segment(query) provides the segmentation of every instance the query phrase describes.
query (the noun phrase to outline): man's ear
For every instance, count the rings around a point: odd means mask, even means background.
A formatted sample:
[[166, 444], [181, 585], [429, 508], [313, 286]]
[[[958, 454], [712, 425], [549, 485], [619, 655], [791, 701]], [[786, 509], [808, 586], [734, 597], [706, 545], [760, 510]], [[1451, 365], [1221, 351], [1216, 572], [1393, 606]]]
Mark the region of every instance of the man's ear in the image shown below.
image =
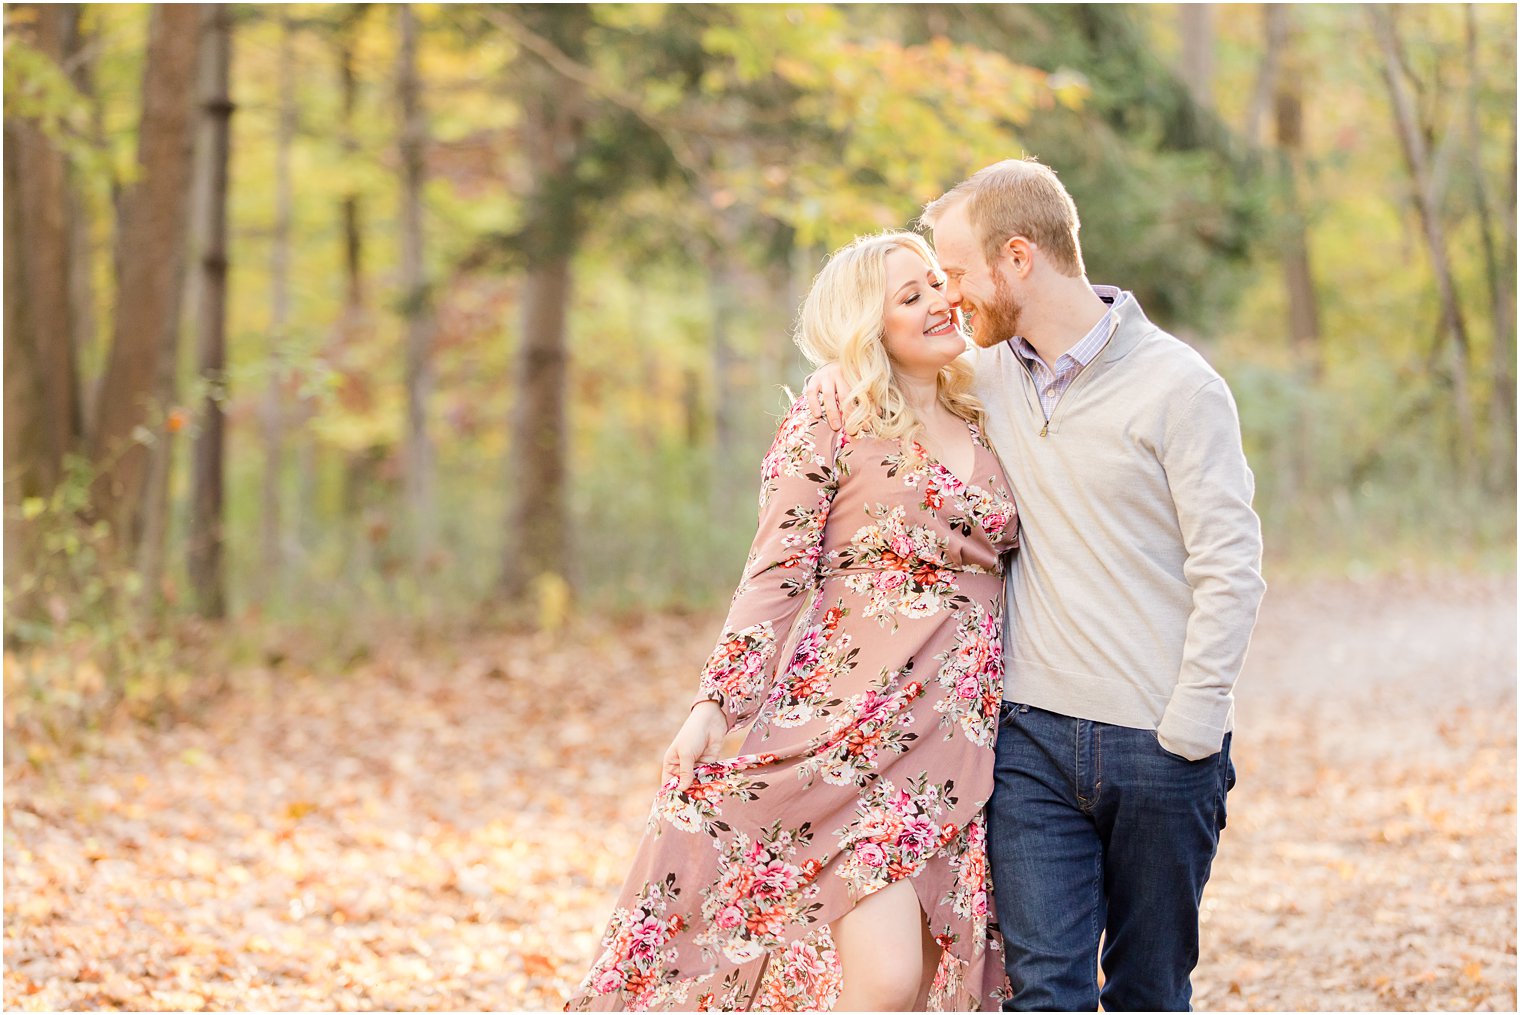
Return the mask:
[[1037, 248], [1028, 238], [1021, 235], [1016, 235], [1009, 238], [1004, 245], [1003, 256], [1016, 277], [1022, 279], [1027, 277], [1033, 267], [1033, 257]]

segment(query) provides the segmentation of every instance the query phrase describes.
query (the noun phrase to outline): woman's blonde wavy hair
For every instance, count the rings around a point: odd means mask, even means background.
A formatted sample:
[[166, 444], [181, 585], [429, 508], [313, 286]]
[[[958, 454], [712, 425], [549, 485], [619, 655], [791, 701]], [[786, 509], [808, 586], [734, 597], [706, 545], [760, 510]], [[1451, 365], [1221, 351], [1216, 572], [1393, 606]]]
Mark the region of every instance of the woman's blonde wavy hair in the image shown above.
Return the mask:
[[[833, 254], [817, 275], [801, 309], [794, 340], [808, 360], [818, 367], [833, 363], [840, 366], [847, 389], [844, 429], [851, 434], [865, 432], [882, 439], [899, 441], [911, 451], [911, 440], [922, 431], [923, 423], [905, 399], [883, 342], [886, 295], [886, 255], [901, 247], [917, 253], [936, 274], [942, 274], [937, 258], [922, 236], [907, 231], [892, 231], [858, 238]], [[940, 402], [960, 418], [981, 425], [984, 407], [970, 392], [974, 370], [965, 355], [941, 368], [936, 389]]]

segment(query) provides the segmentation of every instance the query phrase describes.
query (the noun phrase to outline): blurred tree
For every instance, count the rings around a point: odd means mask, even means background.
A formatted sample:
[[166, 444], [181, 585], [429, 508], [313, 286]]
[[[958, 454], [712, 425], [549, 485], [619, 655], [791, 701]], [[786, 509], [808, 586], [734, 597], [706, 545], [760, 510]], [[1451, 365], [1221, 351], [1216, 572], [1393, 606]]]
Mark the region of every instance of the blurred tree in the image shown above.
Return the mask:
[[1451, 264], [1445, 226], [1441, 217], [1428, 140], [1432, 130], [1421, 121], [1407, 81], [1408, 63], [1391, 9], [1387, 5], [1375, 4], [1366, 8], [1381, 55], [1381, 71], [1386, 82], [1398, 140], [1410, 180], [1411, 195], [1435, 278], [1441, 310], [1442, 329], [1448, 341], [1448, 366], [1459, 439], [1455, 452], [1468, 486], [1472, 485], [1479, 460], [1470, 376], [1472, 355], [1469, 335]]
[[[1128, 5], [416, 5], [415, 91], [427, 97], [425, 142], [407, 140], [398, 23], [357, 6], [311, 5], [272, 11], [243, 5], [229, 84], [248, 113], [230, 121], [237, 182], [226, 209], [224, 362], [204, 350], [178, 381], [194, 397], [195, 456], [226, 440], [224, 463], [198, 465], [188, 484], [152, 482], [173, 513], [146, 507], [138, 559], [152, 587], [157, 531], [167, 574], [187, 520], [192, 574], [215, 516], [226, 513], [225, 590], [233, 608], [258, 586], [265, 497], [274, 491], [286, 555], [277, 610], [296, 616], [343, 582], [345, 609], [448, 608], [552, 574], [627, 603], [702, 602], [718, 594], [750, 521], [746, 495], [783, 378], [795, 385], [805, 372], [785, 335], [799, 297], [829, 249], [859, 233], [909, 223], [923, 203], [986, 162], [1029, 151], [1055, 166], [1079, 201], [1091, 278], [1134, 288], [1157, 318], [1201, 343], [1237, 388], [1275, 547], [1291, 532], [1309, 550], [1415, 531], [1452, 500], [1442, 533], [1502, 532], [1514, 447], [1514, 10], [1490, 5], [1400, 7], [1397, 39], [1468, 345], [1468, 396], [1487, 492], [1454, 481], [1463, 443], [1449, 365], [1454, 348], [1388, 103], [1382, 51], [1365, 12], [1330, 6], [1190, 9]], [[107, 346], [93, 332], [144, 308], [111, 249], [132, 251], [136, 281], [158, 262], [148, 233], [118, 234], [110, 190], [143, 191], [132, 147], [163, 140], [145, 121], [136, 79], [161, 74], [162, 41], [147, 45], [159, 7], [87, 5], [56, 53], [43, 54], [36, 29], [54, 10], [14, 5], [6, 38], [8, 452], [18, 447], [29, 398], [44, 406], [43, 368], [14, 346], [27, 335], [31, 276], [58, 278], [57, 257], [24, 237], [53, 199], [21, 200], [51, 177], [18, 172], [17, 124], [34, 129], [77, 193], [65, 239], [68, 296], [53, 309], [73, 332], [74, 391], [97, 392]], [[407, 582], [410, 434], [421, 419], [436, 465], [437, 568]], [[409, 393], [410, 260], [431, 303], [430, 394]], [[198, 271], [190, 318], [213, 345], [211, 222], [192, 213]], [[127, 443], [166, 445], [172, 417], [153, 410]], [[284, 455], [264, 469], [269, 403], [281, 410]], [[75, 396], [75, 433], [91, 434], [92, 397]], [[241, 396], [200, 405], [207, 389], [224, 396], [229, 372]], [[162, 344], [147, 377], [169, 379]], [[221, 510], [211, 507], [215, 472], [227, 483]], [[21, 489], [7, 476], [8, 526]], [[201, 203], [209, 167], [192, 170]]]
[[283, 587], [284, 541], [283, 481], [285, 465], [286, 421], [285, 391], [292, 349], [290, 284], [293, 204], [294, 200], [291, 164], [297, 125], [295, 54], [295, 26], [290, 7], [284, 4], [278, 8], [277, 126], [274, 155], [274, 221], [270, 252], [271, 318], [265, 362], [267, 373], [260, 415], [264, 461], [260, 504], [260, 565], [256, 582], [260, 598], [267, 599]]
[[199, 90], [201, 117], [195, 194], [202, 207], [194, 218], [199, 227], [194, 239], [200, 277], [195, 304], [197, 339], [196, 375], [204, 391], [199, 424], [192, 443], [190, 513], [186, 564], [195, 607], [202, 616], [218, 619], [227, 613], [227, 588], [224, 551], [224, 484], [225, 402], [227, 398], [226, 349], [228, 248], [227, 243], [228, 170], [230, 159], [230, 122], [234, 107], [230, 94], [232, 19], [228, 4], [208, 4], [202, 27]]
[[116, 261], [118, 299], [108, 360], [99, 388], [89, 451], [99, 473], [92, 491], [95, 514], [110, 523], [119, 550], [130, 559], [142, 535], [147, 454], [146, 444], [156, 438], [149, 424], [162, 427], [163, 410], [153, 402], [167, 336], [178, 327], [188, 205], [192, 106], [201, 5], [155, 5], [150, 8], [147, 49], [142, 79], [142, 112], [138, 131], [136, 178], [123, 189], [119, 200]]
[[1213, 25], [1214, 5], [1209, 3], [1190, 3], [1177, 5], [1182, 29], [1182, 58], [1181, 71], [1183, 80], [1195, 105], [1204, 110], [1212, 111], [1214, 107], [1212, 91], [1213, 87], [1215, 46]]
[[[77, 362], [74, 350], [76, 308], [70, 294], [71, 266], [78, 252], [73, 250], [75, 213], [66, 156], [56, 137], [50, 137], [41, 117], [17, 115], [8, 96], [4, 122], [6, 283], [5, 288], [5, 503], [14, 509], [24, 498], [49, 495], [62, 476], [64, 455], [75, 449], [83, 431]], [[20, 4], [7, 10], [6, 58], [34, 63], [41, 101], [59, 108], [75, 101], [62, 67], [66, 52], [78, 50], [79, 5]]]
[[534, 583], [563, 578], [568, 566], [566, 407], [566, 312], [571, 293], [572, 257], [588, 221], [592, 196], [586, 176], [588, 121], [595, 113], [583, 83], [554, 69], [556, 59], [585, 60], [592, 20], [589, 9], [518, 4], [508, 17], [516, 30], [515, 40], [525, 48], [514, 66], [514, 93], [523, 110], [520, 138], [530, 183], [524, 209], [524, 223], [513, 245], [525, 266], [508, 480], [510, 502], [500, 591], [509, 598], [525, 594]]
[[[692, 159], [677, 135], [663, 129], [642, 104], [637, 81], [619, 81], [591, 66], [594, 54], [614, 63], [626, 54], [619, 44], [631, 36], [615, 24], [601, 24], [593, 7], [525, 4], [493, 7], [486, 16], [520, 48], [511, 68], [511, 93], [522, 111], [518, 132], [527, 184], [519, 228], [489, 238], [489, 244], [524, 268], [508, 477], [510, 492], [500, 589], [504, 596], [520, 595], [536, 582], [563, 583], [570, 572], [567, 471], [567, 380], [566, 315], [572, 287], [572, 260], [597, 213], [639, 183], [661, 180]], [[679, 64], [690, 53], [676, 39], [641, 32], [644, 54]]]
[[1296, 357], [1311, 382], [1319, 376], [1321, 359], [1320, 312], [1311, 262], [1301, 189], [1306, 172], [1304, 105], [1305, 83], [1311, 72], [1310, 63], [1301, 56], [1289, 4], [1267, 4], [1264, 9], [1267, 38], [1275, 40], [1277, 72], [1272, 86], [1276, 141], [1280, 157], [1283, 200], [1286, 213], [1278, 225], [1289, 312], [1289, 330]]
[[1464, 135], [1489, 297], [1492, 335], [1490, 358], [1493, 392], [1490, 402], [1490, 428], [1487, 479], [1494, 490], [1513, 490], [1515, 479], [1516, 392], [1515, 387], [1515, 247], [1516, 193], [1515, 144], [1511, 136], [1508, 183], [1497, 209], [1487, 185], [1480, 111], [1484, 63], [1479, 44], [1478, 20], [1475, 4], [1464, 4], [1464, 46], [1468, 78], [1464, 96]]
[[435, 456], [426, 424], [435, 381], [432, 353], [434, 327], [431, 290], [424, 264], [423, 196], [427, 126], [421, 102], [417, 63], [418, 33], [417, 21], [412, 4], [402, 4], [397, 7], [400, 41], [396, 77], [400, 116], [401, 192], [401, 290], [402, 314], [406, 323], [406, 362], [407, 420], [403, 461], [409, 527], [408, 542], [415, 569], [434, 554]]
[[1217, 329], [1231, 310], [1266, 220], [1267, 180], [1253, 162], [1248, 149], [1220, 117], [1195, 101], [1187, 85], [1146, 34], [1148, 9], [1124, 4], [955, 5], [951, 36], [985, 49], [1004, 51], [1021, 62], [1091, 86], [1081, 107], [1033, 117], [1020, 133], [1021, 148], [1056, 168], [1082, 211], [1083, 245], [1091, 278], [1132, 288], [1152, 315], [1187, 334]]
[[[369, 4], [344, 5], [334, 29], [340, 101], [338, 131], [343, 183], [338, 196], [342, 239], [342, 304], [323, 357], [338, 369], [340, 389], [350, 403], [359, 401], [370, 380], [348, 366], [372, 334], [374, 323], [368, 300], [366, 276], [366, 240], [367, 218], [363, 189], [356, 178], [361, 159], [361, 147], [356, 119], [360, 89], [357, 51]], [[374, 458], [368, 448], [358, 451], [343, 449], [343, 512], [349, 518], [361, 517], [363, 493]], [[357, 531], [345, 535], [345, 544], [360, 538]]]

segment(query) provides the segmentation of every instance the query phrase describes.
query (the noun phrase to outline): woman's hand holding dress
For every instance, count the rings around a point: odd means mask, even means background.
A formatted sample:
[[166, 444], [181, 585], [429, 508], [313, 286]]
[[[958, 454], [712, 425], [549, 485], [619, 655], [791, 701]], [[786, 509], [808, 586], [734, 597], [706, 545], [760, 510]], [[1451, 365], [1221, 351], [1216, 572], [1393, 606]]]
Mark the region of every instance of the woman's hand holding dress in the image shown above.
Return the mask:
[[727, 721], [716, 701], [708, 700], [697, 702], [665, 753], [663, 761], [663, 776], [667, 781], [673, 777], [679, 779], [675, 788], [678, 793], [686, 790], [693, 781], [695, 764], [717, 761], [720, 746], [727, 732]]

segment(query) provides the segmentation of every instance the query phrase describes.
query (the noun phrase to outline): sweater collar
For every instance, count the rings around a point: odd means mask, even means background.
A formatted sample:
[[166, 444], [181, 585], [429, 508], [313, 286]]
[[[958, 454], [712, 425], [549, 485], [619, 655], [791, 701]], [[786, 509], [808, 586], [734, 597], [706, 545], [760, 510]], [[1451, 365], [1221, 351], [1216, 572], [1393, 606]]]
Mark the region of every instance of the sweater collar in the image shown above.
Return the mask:
[[1103, 358], [1113, 360], [1121, 358], [1133, 350], [1145, 336], [1155, 329], [1145, 314], [1138, 300], [1132, 293], [1126, 292], [1127, 298], [1115, 302], [1110, 311], [1111, 315], [1117, 319], [1112, 336], [1099, 355]]

